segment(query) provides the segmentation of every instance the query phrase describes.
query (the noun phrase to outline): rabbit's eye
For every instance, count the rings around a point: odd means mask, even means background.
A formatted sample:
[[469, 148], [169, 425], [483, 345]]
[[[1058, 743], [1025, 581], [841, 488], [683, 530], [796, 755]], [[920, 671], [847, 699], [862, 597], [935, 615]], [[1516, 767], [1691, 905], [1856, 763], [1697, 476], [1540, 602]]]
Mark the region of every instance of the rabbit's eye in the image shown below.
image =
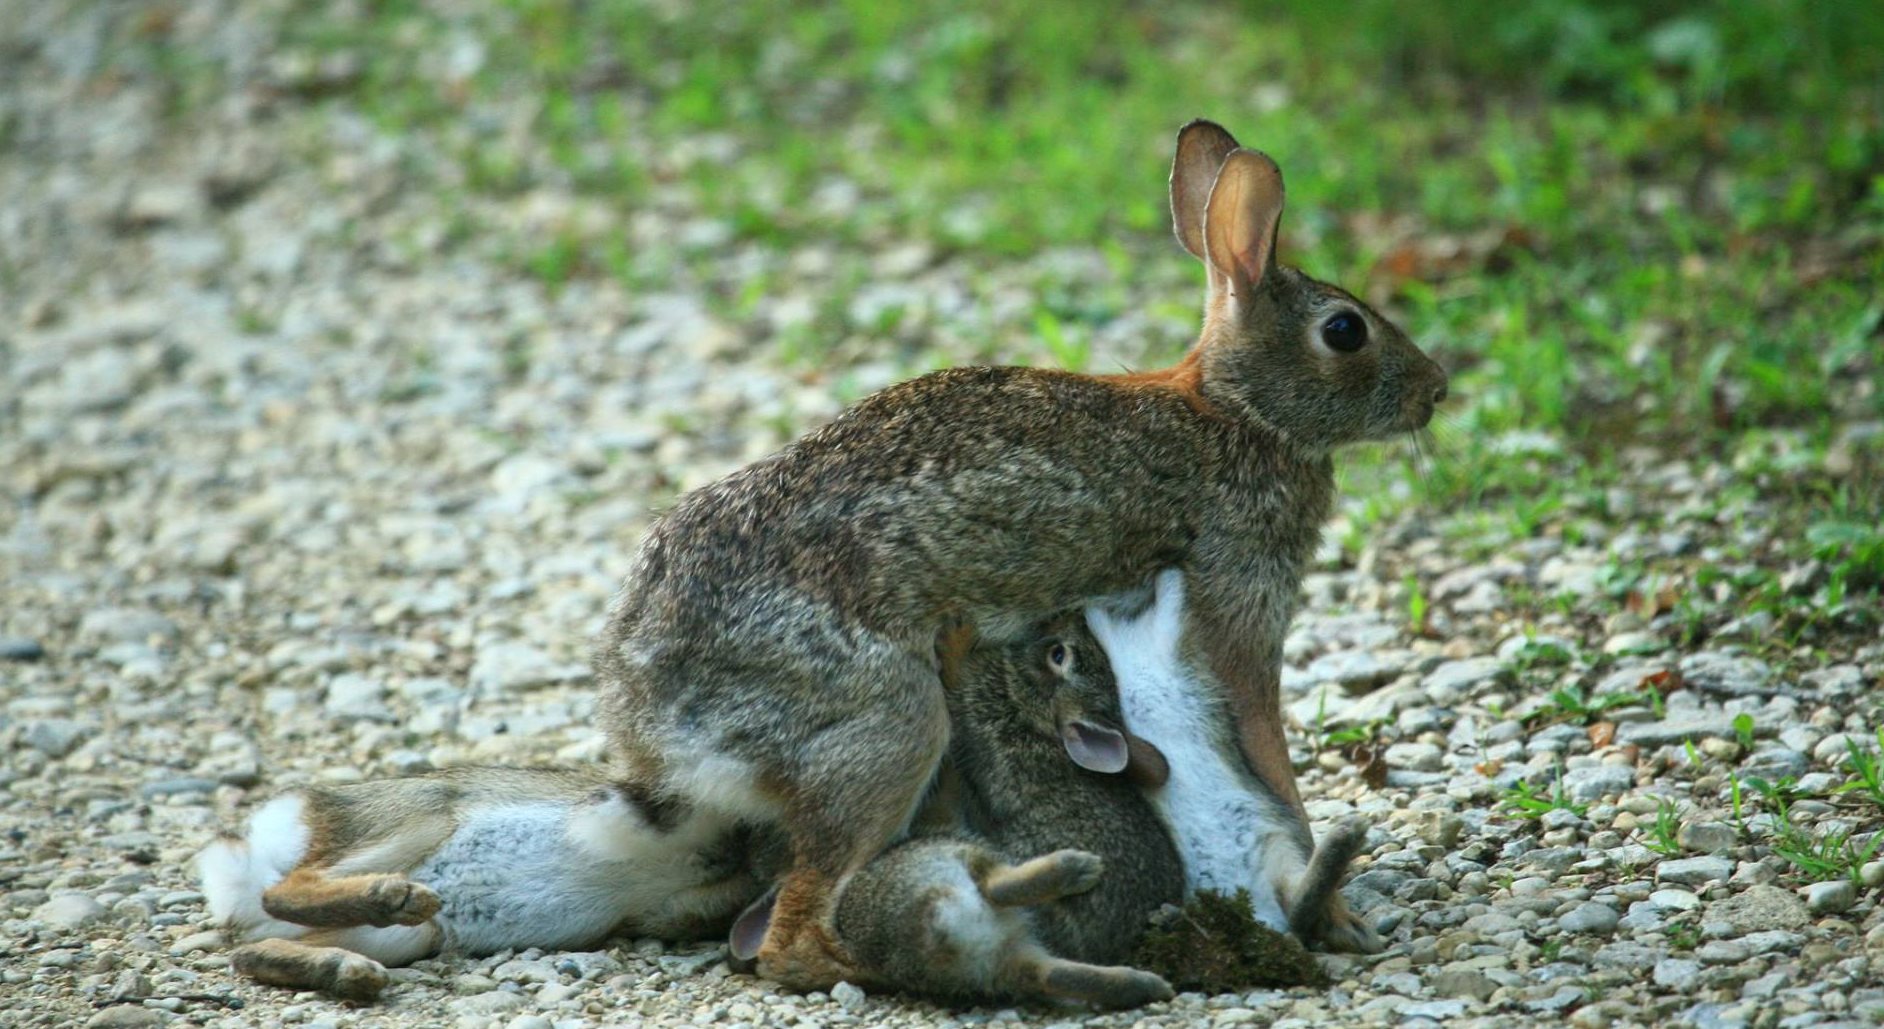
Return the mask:
[[1328, 319], [1322, 326], [1322, 341], [1331, 348], [1339, 352], [1355, 352], [1367, 343], [1367, 330], [1365, 321], [1353, 312], [1343, 311]]
[[1055, 642], [1051, 645], [1048, 652], [1049, 665], [1056, 670], [1063, 672], [1067, 670], [1070, 664], [1070, 653], [1064, 644]]

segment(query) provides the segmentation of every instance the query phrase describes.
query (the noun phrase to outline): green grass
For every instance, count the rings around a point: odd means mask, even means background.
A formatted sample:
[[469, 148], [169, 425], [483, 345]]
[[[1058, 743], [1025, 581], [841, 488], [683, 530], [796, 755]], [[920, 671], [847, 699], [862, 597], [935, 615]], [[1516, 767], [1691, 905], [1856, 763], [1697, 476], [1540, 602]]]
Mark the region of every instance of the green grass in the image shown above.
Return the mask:
[[[1783, 549], [1724, 555], [1712, 581], [1690, 566], [1640, 569], [1681, 578], [1683, 643], [1694, 644], [1749, 609], [1776, 616], [1776, 650], [1874, 629], [1884, 574], [1884, 441], [1839, 442], [1844, 425], [1880, 417], [1884, 360], [1884, 6], [1787, 0], [1595, 2], [1591, 0], [1212, 4], [993, 0], [791, 3], [514, 0], [464, 7], [393, 0], [361, 5], [298, 4], [282, 23], [284, 46], [313, 63], [344, 57], [345, 80], [303, 88], [299, 101], [362, 111], [386, 131], [427, 140], [416, 168], [453, 212], [451, 245], [481, 247], [556, 293], [575, 277], [614, 277], [632, 290], [700, 289], [794, 370], [840, 382], [847, 364], [887, 360], [910, 372], [967, 360], [1091, 367], [1169, 362], [1185, 345], [1202, 278], [1171, 240], [1163, 192], [1173, 131], [1189, 117], [1209, 115], [1281, 161], [1289, 186], [1283, 257], [1379, 302], [1454, 373], [1453, 395], [1421, 459], [1403, 444], [1374, 447], [1343, 461], [1344, 484], [1371, 504], [1355, 511], [1349, 549], [1410, 503], [1475, 514], [1482, 547], [1556, 533], [1574, 541], [1584, 520], [1603, 519], [1630, 446], [1645, 443], [1734, 473], [1716, 495], [1725, 512], [1764, 502]], [[853, 325], [850, 298], [883, 278], [882, 251], [913, 241], [958, 275], [978, 315], [968, 328], [935, 326], [893, 308]], [[118, 57], [170, 79], [177, 110], [214, 95], [215, 62], [171, 45], [156, 24]], [[572, 193], [601, 213], [509, 240], [488, 205], [546, 188]], [[655, 207], [710, 224], [707, 235], [628, 241], [635, 213]], [[810, 319], [778, 328], [759, 315], [767, 296], [808, 297]], [[480, 42], [482, 59], [460, 79], [432, 72], [466, 38]], [[1778, 589], [1778, 573], [1804, 559], [1827, 569], [1804, 595]], [[1101, 356], [1094, 344], [1107, 328], [1143, 315], [1137, 343]], [[1041, 262], [1045, 250], [1096, 252], [1099, 267]], [[1520, 598], [1536, 613], [1569, 612], [1563, 597]], [[829, 255], [816, 273], [793, 264], [808, 251]], [[1018, 285], [1029, 300], [1015, 306], [990, 299]], [[1412, 589], [1407, 614], [1420, 626], [1425, 597]]]

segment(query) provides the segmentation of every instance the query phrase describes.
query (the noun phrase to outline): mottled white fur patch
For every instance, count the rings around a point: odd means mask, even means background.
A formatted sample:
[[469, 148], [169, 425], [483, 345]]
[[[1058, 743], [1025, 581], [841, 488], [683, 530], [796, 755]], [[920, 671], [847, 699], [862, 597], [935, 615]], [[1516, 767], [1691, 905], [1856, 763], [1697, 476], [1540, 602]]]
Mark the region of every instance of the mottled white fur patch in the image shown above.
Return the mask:
[[1271, 928], [1287, 932], [1288, 920], [1280, 896], [1302, 873], [1306, 859], [1290, 835], [1294, 815], [1258, 785], [1238, 754], [1224, 752], [1234, 734], [1220, 720], [1229, 717], [1208, 674], [1188, 665], [1180, 650], [1183, 632], [1183, 576], [1169, 569], [1157, 577], [1153, 604], [1135, 616], [1121, 616], [1100, 603], [1087, 608], [1087, 623], [1104, 648], [1113, 667], [1128, 728], [1163, 751], [1170, 765], [1169, 783], [1149, 795], [1174, 835], [1183, 859], [1189, 891], [1249, 889], [1254, 916]]
[[297, 793], [288, 793], [270, 800], [252, 815], [246, 840], [226, 838], [213, 842], [198, 855], [196, 864], [208, 908], [215, 922], [247, 938], [296, 938], [308, 932], [307, 928], [273, 919], [262, 910], [261, 894], [279, 881], [303, 859], [309, 845], [309, 829], [304, 819], [305, 799]]
[[670, 782], [672, 791], [696, 804], [731, 816], [759, 821], [775, 820], [781, 811], [778, 802], [758, 790], [756, 773], [752, 763], [722, 752], [706, 749], [690, 759], [680, 758], [670, 765]]
[[992, 984], [1007, 952], [1026, 934], [1026, 924], [1018, 914], [998, 909], [985, 898], [968, 870], [956, 856], [952, 855], [948, 861], [937, 862], [933, 874], [924, 878], [935, 893], [929, 912], [931, 933], [939, 946], [930, 948], [932, 952], [956, 955], [960, 961], [952, 970], [968, 984]]

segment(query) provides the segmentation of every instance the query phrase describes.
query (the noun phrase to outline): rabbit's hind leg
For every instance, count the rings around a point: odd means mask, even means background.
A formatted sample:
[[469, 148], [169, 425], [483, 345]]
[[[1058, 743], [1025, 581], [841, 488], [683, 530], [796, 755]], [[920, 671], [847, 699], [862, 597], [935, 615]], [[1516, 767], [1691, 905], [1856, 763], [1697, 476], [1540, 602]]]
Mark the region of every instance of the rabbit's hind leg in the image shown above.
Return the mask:
[[1174, 993], [1169, 984], [1157, 974], [1122, 966], [1098, 966], [1051, 957], [1041, 953], [1024, 957], [1025, 966], [1021, 971], [1036, 984], [1035, 996], [1087, 1004], [1104, 1009], [1126, 1009], [1173, 998]]
[[855, 972], [832, 927], [837, 885], [906, 832], [939, 767], [949, 736], [949, 711], [933, 664], [898, 655], [896, 660], [864, 663], [858, 672], [826, 687], [844, 699], [845, 713], [803, 732], [790, 766], [779, 778], [784, 785], [785, 826], [792, 835], [793, 867], [784, 875], [758, 960], [759, 974], [798, 989], [825, 989]]
[[275, 919], [311, 927], [331, 927], [417, 925], [425, 922], [439, 911], [440, 899], [431, 889], [400, 874], [369, 874], [329, 877], [322, 869], [303, 867], [294, 870], [262, 894], [262, 910]]
[[377, 997], [388, 981], [384, 967], [372, 959], [339, 947], [314, 945], [297, 940], [270, 939], [237, 947], [231, 954], [231, 965], [237, 973], [265, 984], [290, 988], [318, 990], [346, 1000], [371, 1001]]
[[979, 877], [981, 891], [989, 902], [1002, 907], [1035, 906], [1091, 890], [1098, 882], [1103, 870], [1103, 860], [1098, 856], [1085, 851], [1066, 849], [1030, 859], [1017, 865], [998, 864]]

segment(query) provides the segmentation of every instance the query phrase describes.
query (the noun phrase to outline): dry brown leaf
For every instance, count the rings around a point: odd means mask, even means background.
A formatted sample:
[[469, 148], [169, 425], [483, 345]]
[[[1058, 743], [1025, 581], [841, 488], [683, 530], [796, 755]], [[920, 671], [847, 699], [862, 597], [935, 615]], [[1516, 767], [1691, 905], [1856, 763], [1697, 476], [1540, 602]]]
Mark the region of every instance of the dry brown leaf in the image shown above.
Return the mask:
[[1586, 731], [1593, 747], [1600, 749], [1612, 745], [1618, 728], [1614, 722], [1602, 721], [1589, 725]]

